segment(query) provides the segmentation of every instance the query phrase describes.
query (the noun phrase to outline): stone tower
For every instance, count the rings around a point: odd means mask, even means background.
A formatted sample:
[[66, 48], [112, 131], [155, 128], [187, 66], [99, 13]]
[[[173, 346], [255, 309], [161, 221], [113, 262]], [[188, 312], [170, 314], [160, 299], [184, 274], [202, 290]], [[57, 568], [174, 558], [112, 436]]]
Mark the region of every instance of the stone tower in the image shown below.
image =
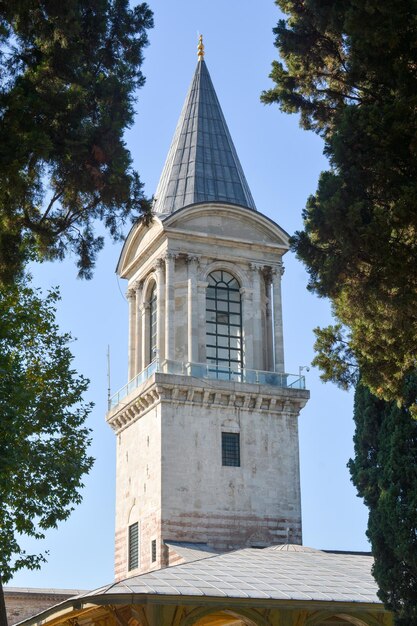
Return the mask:
[[155, 196], [153, 223], [134, 225], [125, 243], [116, 271], [128, 281], [129, 319], [129, 383], [111, 399], [107, 420], [117, 435], [116, 521], [115, 573], [117, 579], [181, 562], [181, 546], [220, 552], [241, 547], [302, 542], [297, 417], [308, 398], [302, 377], [285, 374], [281, 306], [282, 257], [288, 249], [288, 235], [277, 224], [257, 211], [207, 70], [200, 39], [199, 58]]

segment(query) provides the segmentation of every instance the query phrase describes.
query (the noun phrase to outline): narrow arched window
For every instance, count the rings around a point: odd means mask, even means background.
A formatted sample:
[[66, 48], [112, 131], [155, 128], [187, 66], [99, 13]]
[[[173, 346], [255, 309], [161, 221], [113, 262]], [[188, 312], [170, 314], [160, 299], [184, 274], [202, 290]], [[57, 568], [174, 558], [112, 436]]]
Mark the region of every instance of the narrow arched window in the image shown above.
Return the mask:
[[156, 285], [154, 285], [150, 294], [149, 301], [149, 361], [150, 363], [156, 359], [157, 355], [157, 300]]
[[242, 319], [240, 285], [234, 276], [222, 269], [209, 274], [206, 301], [206, 351], [207, 363], [215, 365], [215, 371], [223, 378], [234, 378], [234, 374], [238, 373], [242, 370], [243, 360], [242, 337]]

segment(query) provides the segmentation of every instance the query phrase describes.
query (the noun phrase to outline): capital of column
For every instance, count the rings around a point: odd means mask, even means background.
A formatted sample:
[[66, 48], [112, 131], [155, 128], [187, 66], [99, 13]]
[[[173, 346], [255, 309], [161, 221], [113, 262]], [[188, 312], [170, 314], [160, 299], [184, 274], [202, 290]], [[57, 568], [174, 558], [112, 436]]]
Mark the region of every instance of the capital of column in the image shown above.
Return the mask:
[[186, 263], [189, 264], [193, 264], [191, 263], [197, 264], [199, 263], [200, 257], [196, 255], [188, 255], [186, 258]]
[[284, 265], [282, 261], [279, 261], [277, 264], [271, 267], [271, 271], [272, 275], [276, 275], [281, 276], [283, 275], [285, 270]]
[[155, 260], [154, 265], [154, 267], [156, 271], [158, 271], [162, 270], [165, 264], [164, 258], [163, 257], [159, 257]]
[[141, 292], [143, 288], [143, 280], [138, 280], [134, 282], [133, 286], [133, 290], [136, 292]]
[[258, 271], [259, 272], [263, 270], [264, 269], [264, 265], [260, 263], [251, 262], [249, 265], [250, 269], [254, 272]]
[[132, 301], [135, 299], [136, 291], [134, 288], [129, 288], [126, 292], [126, 297], [128, 301]]

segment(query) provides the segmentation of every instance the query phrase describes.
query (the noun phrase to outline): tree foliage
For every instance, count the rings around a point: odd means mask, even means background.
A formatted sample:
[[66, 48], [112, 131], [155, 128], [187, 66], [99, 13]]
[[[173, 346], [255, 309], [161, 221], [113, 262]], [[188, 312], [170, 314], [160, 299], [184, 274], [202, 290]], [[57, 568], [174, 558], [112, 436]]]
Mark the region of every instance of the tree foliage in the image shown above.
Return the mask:
[[[414, 0], [276, 0], [288, 18], [280, 21], [274, 31], [282, 62], [274, 61], [271, 77], [276, 85], [262, 96], [267, 103], [278, 102], [283, 112], [300, 112], [302, 128], [314, 130], [323, 137], [331, 169], [321, 174], [316, 193], [310, 197], [303, 213], [304, 230], [296, 233], [292, 241], [293, 248], [306, 265], [310, 274], [309, 289], [331, 299], [337, 321], [347, 328], [345, 335], [349, 356], [353, 355], [364, 382], [376, 393], [387, 399], [404, 400], [403, 380], [415, 369], [417, 344], [417, 138], [417, 8]], [[334, 342], [334, 349], [318, 356], [326, 378], [344, 383], [344, 346]], [[317, 332], [319, 343], [329, 346], [332, 328]]]
[[121, 224], [129, 217], [150, 216], [150, 208], [142, 193], [142, 184], [132, 167], [131, 156], [123, 141], [123, 133], [133, 122], [134, 91], [144, 83], [141, 67], [148, 29], [152, 26], [152, 13], [145, 3], [129, 9], [129, 0], [0, 0], [0, 280], [12, 281], [28, 258], [63, 258], [67, 251], [75, 252], [80, 276], [90, 277], [96, 255], [103, 245], [103, 238], [94, 233], [94, 221], [101, 220], [114, 238], [120, 238]]
[[22, 548], [21, 541], [24, 536], [43, 539], [45, 530], [56, 527], [58, 522], [66, 519], [81, 498], [82, 477], [91, 469], [93, 459], [87, 454], [90, 430], [83, 424], [92, 406], [81, 401], [88, 384], [87, 379], [77, 375], [72, 366], [72, 356], [68, 346], [71, 339], [70, 335], [60, 333], [55, 322], [55, 305], [59, 295], [54, 291], [44, 298], [24, 279], [16, 286], [0, 288], [0, 536], [0, 574], [3, 582], [7, 582], [15, 571], [23, 567], [38, 568], [45, 559], [44, 554], [29, 554]]
[[[372, 395], [366, 387], [359, 383], [356, 389], [354, 412], [356, 428], [354, 439], [355, 457], [349, 464], [352, 480], [369, 510], [369, 517], [367, 534], [371, 542], [375, 563], [373, 572], [380, 589], [379, 595], [388, 608], [396, 613], [396, 626], [417, 626], [417, 422], [406, 407], [398, 408], [395, 402], [388, 403]], [[405, 395], [408, 403], [413, 402], [416, 395], [417, 381], [415, 375], [407, 380]]]

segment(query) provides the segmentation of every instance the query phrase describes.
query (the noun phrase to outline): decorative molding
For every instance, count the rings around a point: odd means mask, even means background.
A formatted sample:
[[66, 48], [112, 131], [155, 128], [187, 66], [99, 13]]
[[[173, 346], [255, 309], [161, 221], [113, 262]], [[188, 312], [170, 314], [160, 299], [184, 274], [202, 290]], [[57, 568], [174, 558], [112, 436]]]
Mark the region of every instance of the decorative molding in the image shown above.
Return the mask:
[[192, 384], [188, 377], [155, 373], [155, 380], [149, 384], [149, 380], [136, 390], [136, 394], [125, 402], [121, 402], [107, 418], [108, 423], [116, 433], [121, 432], [131, 423], [137, 420], [158, 404], [179, 405], [193, 405], [198, 415], [198, 409], [210, 407], [236, 409], [293, 418], [297, 418], [300, 411], [305, 405], [309, 396], [308, 392], [286, 388], [274, 388], [274, 392], [269, 393], [264, 390], [258, 392], [253, 389], [248, 389], [246, 383], [234, 383], [229, 386], [223, 385], [219, 387], [209, 380], [210, 388]]

